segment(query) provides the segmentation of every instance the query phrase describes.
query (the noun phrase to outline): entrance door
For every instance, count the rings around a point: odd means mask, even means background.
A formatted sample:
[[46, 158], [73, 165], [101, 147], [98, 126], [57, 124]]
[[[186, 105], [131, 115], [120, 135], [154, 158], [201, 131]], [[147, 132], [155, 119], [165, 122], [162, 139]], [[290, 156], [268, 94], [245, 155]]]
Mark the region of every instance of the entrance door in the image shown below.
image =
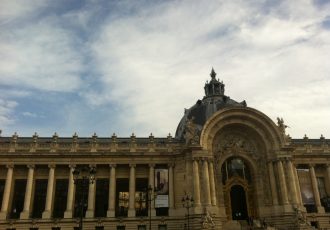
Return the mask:
[[235, 185], [231, 187], [230, 194], [231, 201], [232, 217], [233, 220], [246, 220], [248, 216], [247, 210], [246, 197], [245, 191], [243, 187], [239, 185]]

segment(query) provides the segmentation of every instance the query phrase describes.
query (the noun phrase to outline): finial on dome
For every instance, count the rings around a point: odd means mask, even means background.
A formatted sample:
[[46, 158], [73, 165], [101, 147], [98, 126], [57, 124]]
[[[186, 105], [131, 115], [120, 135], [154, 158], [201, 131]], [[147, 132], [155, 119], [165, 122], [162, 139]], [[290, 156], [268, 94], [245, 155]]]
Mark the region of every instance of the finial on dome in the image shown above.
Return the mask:
[[210, 75], [212, 79], [215, 79], [216, 75], [216, 74], [213, 67], [212, 68]]

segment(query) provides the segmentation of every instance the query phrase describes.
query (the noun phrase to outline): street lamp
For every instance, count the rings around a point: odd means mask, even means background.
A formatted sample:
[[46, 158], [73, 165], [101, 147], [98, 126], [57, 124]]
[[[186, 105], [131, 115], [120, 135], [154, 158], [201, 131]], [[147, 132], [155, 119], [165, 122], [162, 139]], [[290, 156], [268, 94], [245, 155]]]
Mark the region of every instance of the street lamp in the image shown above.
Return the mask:
[[155, 200], [157, 196], [157, 189], [152, 187], [150, 184], [147, 189], [147, 198], [149, 210], [149, 230], [151, 230], [151, 202]]
[[85, 203], [85, 194], [86, 186], [88, 189], [88, 185], [94, 183], [95, 179], [96, 170], [95, 167], [82, 166], [74, 169], [72, 173], [73, 175], [74, 182], [77, 186], [78, 184], [81, 186], [81, 190], [82, 194], [81, 195], [81, 199], [79, 203], [80, 214], [79, 229], [79, 230], [83, 230], [83, 215]]
[[190, 195], [186, 194], [183, 198], [182, 196], [182, 200], [183, 208], [184, 206], [187, 210], [187, 230], [191, 229], [190, 228], [189, 223], [189, 210], [192, 206], [193, 208], [194, 202], [193, 197]]

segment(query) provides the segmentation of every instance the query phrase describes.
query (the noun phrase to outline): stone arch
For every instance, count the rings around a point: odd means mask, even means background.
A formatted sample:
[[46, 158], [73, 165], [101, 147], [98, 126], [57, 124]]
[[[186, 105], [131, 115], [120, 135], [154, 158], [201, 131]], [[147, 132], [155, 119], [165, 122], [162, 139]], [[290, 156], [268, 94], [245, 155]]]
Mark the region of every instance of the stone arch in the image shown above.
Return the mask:
[[224, 129], [230, 127], [243, 127], [246, 131], [253, 132], [255, 136], [259, 136], [258, 137], [264, 146], [265, 154], [270, 155], [279, 150], [284, 144], [284, 138], [279, 129], [276, 125], [271, 119], [261, 112], [249, 107], [243, 108], [227, 108], [219, 111], [212, 116], [205, 124], [202, 130], [200, 138], [200, 145], [206, 150], [213, 153], [214, 151], [213, 146], [213, 142], [217, 135]]

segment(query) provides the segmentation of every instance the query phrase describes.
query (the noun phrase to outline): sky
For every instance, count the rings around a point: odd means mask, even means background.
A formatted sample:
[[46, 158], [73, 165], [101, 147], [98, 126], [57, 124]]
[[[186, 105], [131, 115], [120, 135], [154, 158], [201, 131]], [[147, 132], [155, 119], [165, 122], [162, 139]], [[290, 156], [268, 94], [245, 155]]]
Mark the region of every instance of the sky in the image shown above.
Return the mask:
[[306, 134], [309, 138], [330, 137], [330, 0], [299, 0], [295, 1], [267, 0], [189, 0], [185, 1], [135, 0], [0, 0], [0, 128], [3, 136], [10, 136], [17, 132], [19, 136], [31, 136], [36, 132], [41, 136], [51, 136], [56, 132], [61, 136], [72, 136], [75, 131], [79, 136], [90, 137], [94, 132], [99, 136], [108, 137], [115, 133], [119, 136], [128, 137], [133, 133], [140, 138], [152, 134], [156, 137], [166, 137], [170, 132], [173, 136], [185, 109], [189, 108], [205, 95], [203, 88], [213, 66], [218, 76], [225, 84], [225, 94], [238, 102], [246, 100], [248, 106], [263, 112], [275, 122], [277, 117], [282, 117], [288, 126], [287, 132], [294, 138], [301, 138]]

